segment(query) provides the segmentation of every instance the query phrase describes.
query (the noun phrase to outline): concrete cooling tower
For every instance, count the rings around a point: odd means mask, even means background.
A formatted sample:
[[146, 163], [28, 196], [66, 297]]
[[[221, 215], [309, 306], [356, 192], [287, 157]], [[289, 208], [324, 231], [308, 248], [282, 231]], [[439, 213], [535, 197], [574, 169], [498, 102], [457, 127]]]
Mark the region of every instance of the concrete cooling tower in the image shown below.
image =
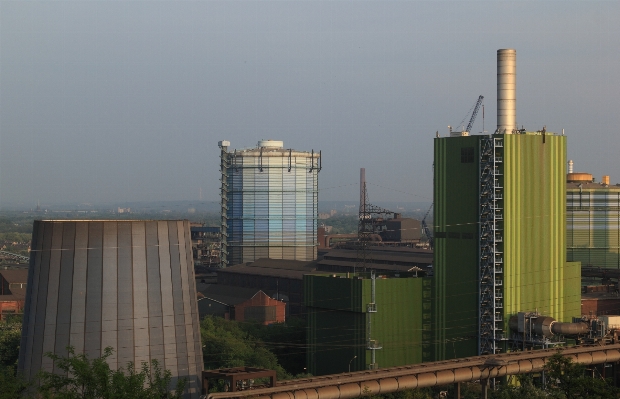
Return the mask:
[[23, 328], [18, 367], [27, 378], [32, 377], [41, 369], [55, 372], [53, 361], [43, 354], [50, 352], [60, 355], [67, 355], [66, 346], [73, 346], [77, 353], [84, 353], [90, 358], [100, 357], [107, 346], [114, 348], [114, 353], [107, 361], [113, 369], [125, 368], [130, 361], [139, 367], [141, 363], [156, 359], [163, 368], [171, 371], [174, 383], [180, 377], [188, 377], [189, 387], [186, 397], [198, 397], [200, 391], [199, 376], [203, 366], [189, 225], [189, 221], [35, 221], [34, 226]]

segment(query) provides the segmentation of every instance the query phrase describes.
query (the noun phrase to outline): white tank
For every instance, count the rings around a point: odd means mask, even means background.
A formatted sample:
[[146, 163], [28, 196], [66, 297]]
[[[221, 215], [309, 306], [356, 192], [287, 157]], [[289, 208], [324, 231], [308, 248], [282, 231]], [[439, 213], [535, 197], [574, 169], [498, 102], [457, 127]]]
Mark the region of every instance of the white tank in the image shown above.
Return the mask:
[[222, 263], [229, 266], [252, 261], [263, 258], [310, 261], [316, 259], [318, 206], [318, 173], [320, 169], [320, 153], [312, 151], [300, 151], [283, 148], [283, 142], [274, 140], [260, 140], [256, 148], [241, 150], [229, 150], [223, 154], [222, 169], [222, 225], [226, 230], [222, 238]]

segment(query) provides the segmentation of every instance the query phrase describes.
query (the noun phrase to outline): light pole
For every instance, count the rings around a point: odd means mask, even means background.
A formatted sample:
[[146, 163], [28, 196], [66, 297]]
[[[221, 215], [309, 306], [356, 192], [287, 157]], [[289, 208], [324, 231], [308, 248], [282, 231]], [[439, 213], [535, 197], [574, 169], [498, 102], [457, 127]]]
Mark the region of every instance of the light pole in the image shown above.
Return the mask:
[[348, 372], [350, 373], [351, 371], [351, 364], [353, 360], [357, 358], [356, 354], [349, 362]]

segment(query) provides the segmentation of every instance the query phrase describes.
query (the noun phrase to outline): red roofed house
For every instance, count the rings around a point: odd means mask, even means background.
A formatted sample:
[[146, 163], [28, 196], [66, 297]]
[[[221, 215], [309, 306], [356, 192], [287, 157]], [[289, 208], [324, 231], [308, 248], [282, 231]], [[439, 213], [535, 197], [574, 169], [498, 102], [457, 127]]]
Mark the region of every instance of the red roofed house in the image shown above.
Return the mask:
[[261, 290], [250, 288], [236, 287], [217, 284], [210, 284], [200, 288], [198, 304], [199, 312], [201, 318], [207, 315], [214, 315], [237, 321], [252, 321], [267, 325], [273, 323], [280, 323], [285, 322], [286, 306], [285, 302], [270, 298]]
[[8, 269], [4, 270], [0, 270], [0, 321], [7, 315], [22, 314], [24, 306], [28, 273], [28, 269]]

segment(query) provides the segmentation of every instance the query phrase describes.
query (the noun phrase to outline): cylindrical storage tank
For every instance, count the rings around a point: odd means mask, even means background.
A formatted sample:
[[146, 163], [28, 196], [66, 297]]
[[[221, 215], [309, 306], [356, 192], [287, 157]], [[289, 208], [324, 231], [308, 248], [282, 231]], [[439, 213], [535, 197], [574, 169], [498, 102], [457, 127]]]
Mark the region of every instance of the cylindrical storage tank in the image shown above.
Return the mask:
[[222, 212], [222, 223], [226, 225], [227, 235], [222, 237], [222, 249], [225, 253], [226, 265], [233, 265], [264, 258], [308, 261], [315, 260], [318, 243], [317, 239], [318, 199], [318, 173], [320, 169], [320, 153], [284, 149], [282, 141], [268, 140], [261, 140], [255, 148], [240, 150], [227, 150], [222, 165], [222, 179], [226, 181], [222, 194], [222, 201], [227, 203]]
[[67, 356], [66, 346], [72, 346], [76, 353], [85, 353], [90, 359], [102, 356], [105, 347], [112, 347], [115, 353], [106, 360], [112, 369], [124, 368], [132, 361], [138, 370], [142, 363], [157, 360], [162, 368], [171, 371], [173, 384], [181, 377], [189, 378], [186, 398], [197, 398], [200, 392], [199, 375], [202, 370], [202, 357], [189, 221], [101, 221], [75, 220], [71, 221], [34, 221], [32, 247], [18, 368], [28, 378], [34, 377], [39, 370], [59, 371], [45, 354], [49, 352], [62, 356]]
[[594, 180], [592, 174], [579, 172], [573, 172], [575, 173], [571, 173], [567, 174], [567, 182], [570, 183], [590, 183]]
[[498, 133], [503, 133], [510, 134], [517, 129], [516, 114], [516, 50], [512, 49], [501, 49], [497, 51], [497, 127]]

